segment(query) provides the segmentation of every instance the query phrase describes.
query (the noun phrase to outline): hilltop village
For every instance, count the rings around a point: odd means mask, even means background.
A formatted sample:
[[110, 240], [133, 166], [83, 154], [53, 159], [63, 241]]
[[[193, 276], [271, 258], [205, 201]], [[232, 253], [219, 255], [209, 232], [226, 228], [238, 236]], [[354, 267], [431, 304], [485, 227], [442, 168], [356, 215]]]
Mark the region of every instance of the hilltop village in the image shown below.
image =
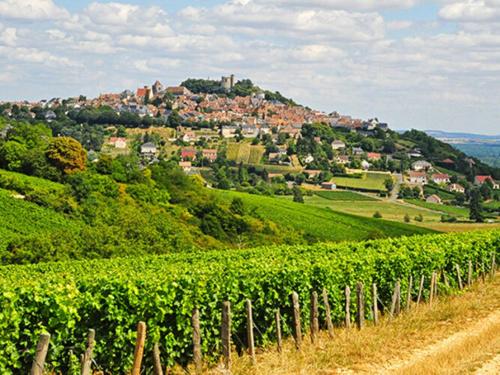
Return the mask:
[[[33, 121], [40, 120], [49, 124], [55, 134], [73, 136], [87, 149], [89, 159], [96, 163], [103, 158], [117, 158], [135, 157], [144, 166], [163, 160], [172, 160], [187, 174], [200, 176], [207, 186], [263, 194], [292, 194], [295, 187], [302, 187], [302, 193], [318, 189], [328, 190], [347, 189], [376, 194], [383, 197], [421, 199], [430, 203], [464, 205], [471, 197], [470, 192], [474, 186], [482, 188], [483, 199], [490, 200], [498, 196], [498, 171], [416, 130], [400, 133], [392, 131], [387, 124], [375, 118], [363, 120], [336, 112], [326, 113], [300, 105], [279, 93], [261, 89], [246, 78], [237, 82], [233, 74], [218, 80], [189, 79], [176, 86], [167, 86], [156, 80], [152, 85], [116, 93], [106, 93], [92, 99], [81, 96], [66, 99], [56, 98], [35, 102], [1, 103], [0, 110], [5, 118]], [[0, 132], [0, 137], [6, 137], [8, 126]]]

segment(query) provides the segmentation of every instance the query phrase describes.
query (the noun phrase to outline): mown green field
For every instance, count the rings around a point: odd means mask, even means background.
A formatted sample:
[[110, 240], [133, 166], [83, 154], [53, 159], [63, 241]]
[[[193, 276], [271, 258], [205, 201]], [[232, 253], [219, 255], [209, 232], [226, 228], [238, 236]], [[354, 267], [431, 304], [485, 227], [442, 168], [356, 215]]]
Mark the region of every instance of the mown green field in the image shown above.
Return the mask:
[[408, 214], [414, 224], [419, 224], [413, 219], [418, 215], [422, 215], [425, 222], [431, 222], [435, 223], [440, 221], [442, 213], [427, 210], [411, 205], [406, 205], [384, 200], [362, 201], [357, 200], [349, 201], [334, 201], [318, 196], [305, 197], [306, 204], [317, 207], [327, 207], [338, 212], [343, 212], [364, 217], [371, 218], [375, 212], [380, 212], [383, 218], [389, 220], [403, 223], [405, 215]]
[[447, 205], [442, 205], [433, 203], [429, 203], [425, 201], [416, 199], [407, 199], [405, 201], [411, 204], [425, 208], [445, 213], [459, 218], [467, 218], [469, 215], [469, 211], [467, 208]]
[[376, 173], [367, 172], [363, 174], [363, 178], [337, 177], [333, 177], [332, 182], [335, 182], [338, 187], [362, 190], [373, 191], [386, 191], [385, 182], [386, 179], [391, 177], [390, 174]]
[[[314, 199], [321, 200], [328, 203], [321, 206], [311, 204], [303, 204], [292, 202], [290, 197], [280, 198], [253, 195], [229, 191], [216, 191], [217, 196], [224, 200], [229, 201], [236, 197], [241, 198], [248, 209], [253, 210], [261, 216], [276, 223], [303, 233], [305, 238], [321, 241], [332, 241], [361, 240], [376, 237], [386, 237], [427, 233], [427, 229], [395, 222], [351, 215], [345, 211], [336, 209], [336, 202], [319, 197], [306, 197], [308, 203]], [[353, 202], [338, 202], [344, 203], [348, 206], [353, 206]], [[333, 209], [341, 212], [334, 212], [329, 207], [329, 203]], [[358, 202], [365, 204], [378, 202]]]
[[378, 201], [375, 198], [365, 195], [357, 193], [350, 191], [314, 191], [314, 194], [322, 198], [335, 201]]

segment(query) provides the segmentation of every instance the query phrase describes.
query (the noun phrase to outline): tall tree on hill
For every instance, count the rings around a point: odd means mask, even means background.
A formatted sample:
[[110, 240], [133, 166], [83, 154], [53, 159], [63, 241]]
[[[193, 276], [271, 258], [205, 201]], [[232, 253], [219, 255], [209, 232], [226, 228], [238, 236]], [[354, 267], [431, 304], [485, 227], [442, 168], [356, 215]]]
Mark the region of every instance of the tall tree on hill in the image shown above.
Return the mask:
[[83, 171], [86, 167], [86, 161], [87, 153], [80, 143], [71, 137], [59, 137], [53, 139], [50, 143], [46, 153], [48, 160], [56, 167], [65, 173], [70, 174], [79, 171]]
[[294, 186], [292, 191], [293, 193], [293, 201], [299, 203], [304, 203], [304, 199], [301, 191], [299, 187], [295, 186]]
[[484, 220], [482, 213], [482, 207], [481, 205], [482, 201], [482, 197], [481, 193], [479, 189], [475, 189], [471, 191], [470, 206], [470, 212], [469, 216], [471, 220], [478, 222], [483, 222]]

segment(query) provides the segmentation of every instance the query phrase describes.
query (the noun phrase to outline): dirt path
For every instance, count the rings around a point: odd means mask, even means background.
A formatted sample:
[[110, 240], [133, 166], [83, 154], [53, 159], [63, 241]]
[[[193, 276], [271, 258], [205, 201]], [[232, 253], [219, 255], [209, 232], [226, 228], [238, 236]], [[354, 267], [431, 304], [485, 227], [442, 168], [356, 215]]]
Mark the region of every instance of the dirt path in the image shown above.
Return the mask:
[[456, 368], [458, 373], [465, 369], [476, 368], [486, 360], [486, 364], [474, 373], [479, 375], [500, 374], [500, 354], [490, 360], [491, 356], [500, 353], [500, 309], [481, 320], [471, 325], [465, 329], [422, 349], [412, 352], [408, 358], [392, 361], [379, 368], [372, 368], [367, 372], [379, 374], [420, 374], [427, 373], [440, 374], [439, 367], [440, 362], [444, 362], [448, 374], [456, 372], [450, 372], [450, 365]]

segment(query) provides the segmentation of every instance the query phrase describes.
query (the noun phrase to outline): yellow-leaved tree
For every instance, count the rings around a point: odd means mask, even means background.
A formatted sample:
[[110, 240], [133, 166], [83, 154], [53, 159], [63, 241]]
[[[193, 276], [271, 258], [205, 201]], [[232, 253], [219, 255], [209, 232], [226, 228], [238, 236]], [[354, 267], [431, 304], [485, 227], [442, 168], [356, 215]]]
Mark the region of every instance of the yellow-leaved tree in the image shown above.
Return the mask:
[[80, 143], [71, 137], [58, 137], [52, 139], [46, 152], [47, 158], [52, 164], [65, 173], [69, 174], [85, 170], [86, 166], [87, 153]]

